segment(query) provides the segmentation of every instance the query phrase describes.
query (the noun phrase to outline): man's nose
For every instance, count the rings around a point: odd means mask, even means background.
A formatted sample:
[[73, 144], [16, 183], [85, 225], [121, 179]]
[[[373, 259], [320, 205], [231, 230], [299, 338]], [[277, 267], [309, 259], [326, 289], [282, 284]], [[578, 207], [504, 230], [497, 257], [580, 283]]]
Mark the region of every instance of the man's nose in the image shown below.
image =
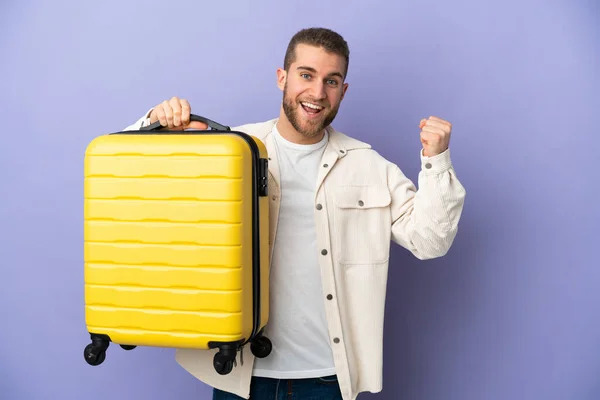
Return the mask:
[[323, 82], [314, 82], [314, 83], [311, 88], [311, 93], [313, 97], [317, 100], [321, 100], [326, 98], [325, 86]]

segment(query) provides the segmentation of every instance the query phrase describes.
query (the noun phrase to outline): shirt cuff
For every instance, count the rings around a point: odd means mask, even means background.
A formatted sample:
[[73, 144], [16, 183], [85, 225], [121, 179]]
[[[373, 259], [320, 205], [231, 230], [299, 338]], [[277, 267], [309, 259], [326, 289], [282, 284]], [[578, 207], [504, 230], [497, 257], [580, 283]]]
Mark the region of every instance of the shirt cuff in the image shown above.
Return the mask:
[[420, 155], [422, 172], [427, 173], [437, 173], [444, 172], [452, 168], [452, 164], [450, 156], [450, 148], [441, 153], [435, 156], [430, 157], [423, 155], [423, 149], [421, 149]]
[[153, 108], [151, 108], [145, 115], [145, 117], [143, 117], [140, 127], [145, 127], [150, 125], [150, 115], [153, 110]]

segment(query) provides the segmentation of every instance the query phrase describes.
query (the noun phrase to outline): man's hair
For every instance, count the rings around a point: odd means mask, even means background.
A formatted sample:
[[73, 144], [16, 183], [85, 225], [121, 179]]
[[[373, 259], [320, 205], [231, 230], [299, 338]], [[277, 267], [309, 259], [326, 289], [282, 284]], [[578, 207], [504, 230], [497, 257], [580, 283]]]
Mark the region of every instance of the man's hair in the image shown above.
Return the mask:
[[287, 48], [284, 60], [284, 69], [288, 72], [290, 66], [295, 60], [295, 49], [298, 44], [304, 44], [324, 48], [325, 51], [339, 55], [345, 58], [346, 64], [345, 69], [343, 73], [345, 78], [347, 74], [349, 62], [349, 48], [347, 43], [341, 35], [329, 29], [323, 28], [307, 28], [296, 33], [291, 39]]

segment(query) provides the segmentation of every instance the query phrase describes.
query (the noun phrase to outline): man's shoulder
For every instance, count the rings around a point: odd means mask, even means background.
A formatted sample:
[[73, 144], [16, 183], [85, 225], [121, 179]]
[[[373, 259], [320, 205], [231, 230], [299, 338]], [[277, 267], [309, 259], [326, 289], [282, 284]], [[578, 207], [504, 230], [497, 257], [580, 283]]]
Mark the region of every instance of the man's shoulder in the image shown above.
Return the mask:
[[360, 163], [368, 163], [373, 166], [378, 165], [385, 168], [395, 165], [391, 161], [386, 158], [375, 149], [371, 144], [353, 137], [348, 134], [339, 131], [331, 127], [329, 127], [330, 140], [334, 143], [334, 147], [339, 150], [342, 154], [350, 156], [350, 158]]
[[334, 128], [331, 125], [328, 129], [329, 136], [331, 141], [333, 141], [335, 145], [341, 149], [348, 151], [361, 150], [373, 150], [371, 144], [365, 142], [355, 138]]

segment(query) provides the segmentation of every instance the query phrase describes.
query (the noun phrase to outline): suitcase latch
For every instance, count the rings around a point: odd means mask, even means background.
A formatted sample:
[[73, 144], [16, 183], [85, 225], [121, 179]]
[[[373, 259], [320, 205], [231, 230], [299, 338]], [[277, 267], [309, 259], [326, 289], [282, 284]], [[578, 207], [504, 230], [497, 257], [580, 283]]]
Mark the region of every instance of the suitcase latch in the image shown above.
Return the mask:
[[258, 194], [263, 197], [268, 195], [268, 160], [264, 158], [260, 158], [258, 165]]

